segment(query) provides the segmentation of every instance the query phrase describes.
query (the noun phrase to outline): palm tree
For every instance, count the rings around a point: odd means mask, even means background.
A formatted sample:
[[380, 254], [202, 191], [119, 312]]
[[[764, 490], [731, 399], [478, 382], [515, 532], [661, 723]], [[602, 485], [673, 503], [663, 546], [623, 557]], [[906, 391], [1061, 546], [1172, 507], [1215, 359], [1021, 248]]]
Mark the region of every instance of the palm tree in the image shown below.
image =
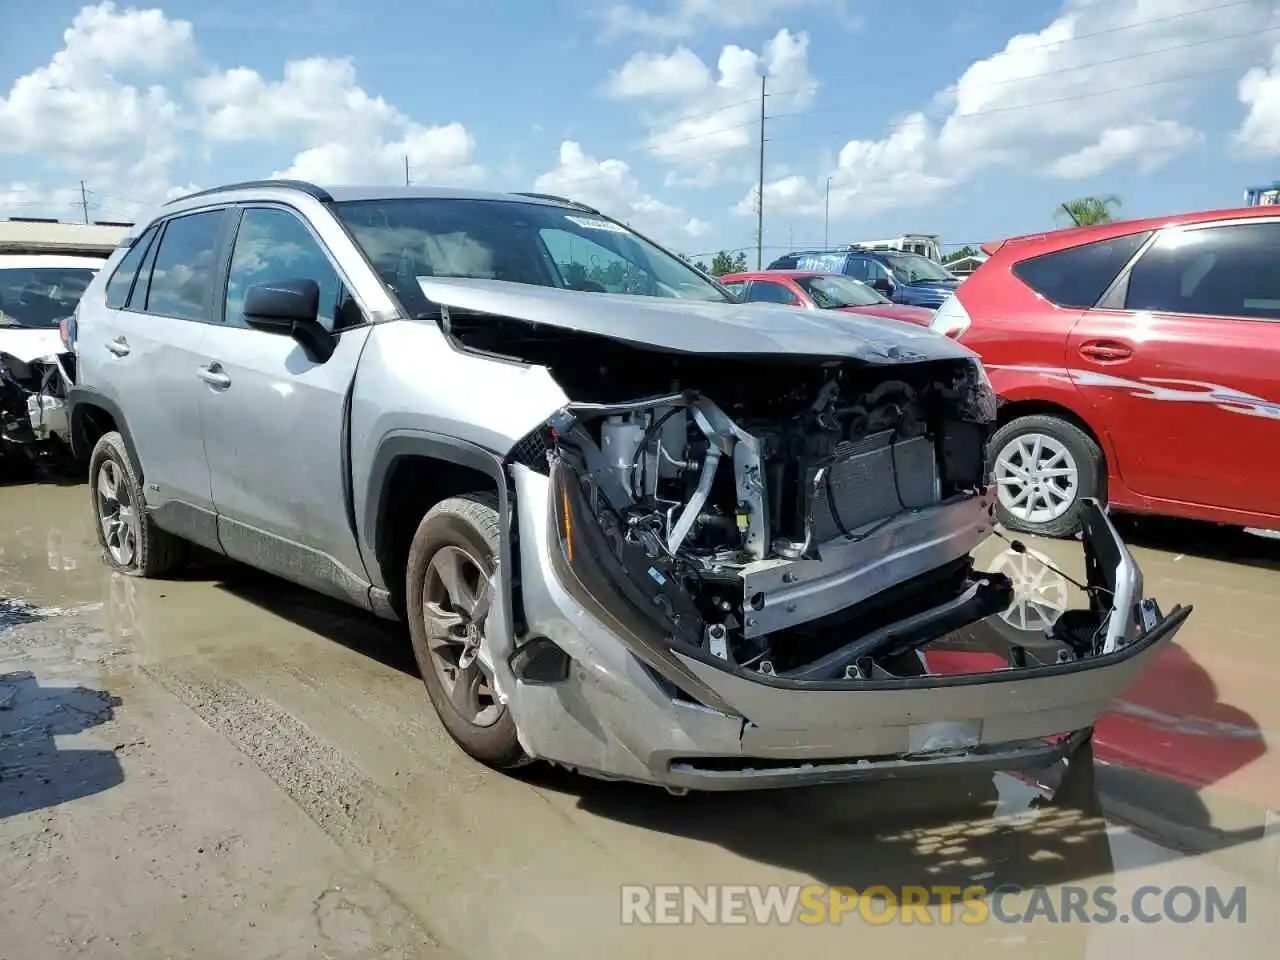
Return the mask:
[[1088, 226], [1112, 222], [1111, 207], [1121, 207], [1121, 199], [1114, 194], [1103, 196], [1089, 196], [1061, 203], [1055, 211], [1055, 217], [1065, 213], [1073, 222], [1074, 226]]

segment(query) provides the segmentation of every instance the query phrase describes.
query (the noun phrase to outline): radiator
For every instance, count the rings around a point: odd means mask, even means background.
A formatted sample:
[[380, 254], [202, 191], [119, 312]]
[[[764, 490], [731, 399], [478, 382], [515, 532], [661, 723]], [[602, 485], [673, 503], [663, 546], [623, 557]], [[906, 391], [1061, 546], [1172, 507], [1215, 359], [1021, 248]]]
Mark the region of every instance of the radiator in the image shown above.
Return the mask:
[[[857, 441], [847, 441], [836, 447], [835, 462], [828, 467], [828, 477], [812, 491], [815, 468], [810, 469], [804, 479], [808, 491], [807, 515], [811, 518], [815, 542], [820, 543], [840, 535], [842, 529], [853, 531], [907, 509], [923, 508], [938, 503], [940, 499], [938, 467], [933, 440], [927, 437], [916, 437], [892, 443], [894, 431], [884, 431]], [[833, 516], [833, 505], [840, 521]]]

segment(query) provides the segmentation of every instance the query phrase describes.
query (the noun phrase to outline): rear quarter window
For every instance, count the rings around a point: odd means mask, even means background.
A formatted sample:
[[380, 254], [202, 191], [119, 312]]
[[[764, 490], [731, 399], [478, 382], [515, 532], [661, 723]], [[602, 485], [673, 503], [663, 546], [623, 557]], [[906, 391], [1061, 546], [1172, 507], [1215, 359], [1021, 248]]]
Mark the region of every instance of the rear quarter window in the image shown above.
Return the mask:
[[1089, 309], [1095, 305], [1118, 275], [1151, 235], [1151, 230], [1119, 237], [1088, 243], [1021, 261], [1012, 268], [1014, 275], [1034, 291], [1058, 306]]

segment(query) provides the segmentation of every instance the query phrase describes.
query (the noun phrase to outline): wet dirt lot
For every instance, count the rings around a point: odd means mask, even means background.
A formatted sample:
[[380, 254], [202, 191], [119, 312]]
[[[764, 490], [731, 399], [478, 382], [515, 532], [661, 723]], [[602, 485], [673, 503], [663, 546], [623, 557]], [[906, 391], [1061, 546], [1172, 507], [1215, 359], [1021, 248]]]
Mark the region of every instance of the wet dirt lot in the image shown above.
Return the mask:
[[[685, 956], [777, 957], [784, 948], [840, 957], [872, 944], [884, 955], [1116, 957], [1159, 951], [1164, 957], [1275, 956], [1280, 879], [1280, 543], [1171, 523], [1124, 523], [1151, 593], [1166, 607], [1191, 602], [1197, 609], [1174, 646], [1098, 726], [1094, 779], [1057, 806], [1012, 777], [937, 780], [686, 798], [539, 769], [519, 779], [491, 773], [465, 758], [435, 722], [398, 629], [233, 564], [194, 569], [176, 581], [146, 582], [109, 575], [97, 556], [84, 486], [10, 486], [0, 493], [0, 960], [78, 957], [304, 958]], [[619, 920], [623, 884], [812, 884], [1049, 887], [1050, 903], [1035, 922], [966, 924], [931, 906], [932, 922], [873, 922], [854, 909], [841, 924], [633, 926]], [[1113, 888], [1122, 915], [1143, 886], [1158, 888], [1145, 902], [1157, 914], [1166, 891], [1186, 887], [1172, 912], [1187, 916], [1194, 898], [1246, 888], [1245, 918], [1051, 924], [1064, 896]], [[1061, 575], [993, 539], [981, 560], [1020, 579], [1020, 599], [997, 627], [1017, 634], [1078, 597]], [[1034, 542], [1028, 546], [1074, 577], [1080, 574], [1078, 545]], [[1026, 895], [1008, 900], [1014, 918], [1032, 902]]]

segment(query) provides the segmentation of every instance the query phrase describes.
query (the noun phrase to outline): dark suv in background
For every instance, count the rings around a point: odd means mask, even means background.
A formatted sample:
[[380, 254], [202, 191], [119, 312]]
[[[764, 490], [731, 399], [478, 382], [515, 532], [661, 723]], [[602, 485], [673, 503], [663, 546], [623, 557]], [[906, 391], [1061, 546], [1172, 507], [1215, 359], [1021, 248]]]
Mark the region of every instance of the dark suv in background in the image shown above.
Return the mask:
[[768, 270], [798, 270], [844, 274], [867, 284], [883, 294], [894, 302], [933, 309], [941, 305], [962, 281], [939, 264], [919, 254], [850, 247], [837, 250], [811, 250], [790, 253], [770, 263]]

